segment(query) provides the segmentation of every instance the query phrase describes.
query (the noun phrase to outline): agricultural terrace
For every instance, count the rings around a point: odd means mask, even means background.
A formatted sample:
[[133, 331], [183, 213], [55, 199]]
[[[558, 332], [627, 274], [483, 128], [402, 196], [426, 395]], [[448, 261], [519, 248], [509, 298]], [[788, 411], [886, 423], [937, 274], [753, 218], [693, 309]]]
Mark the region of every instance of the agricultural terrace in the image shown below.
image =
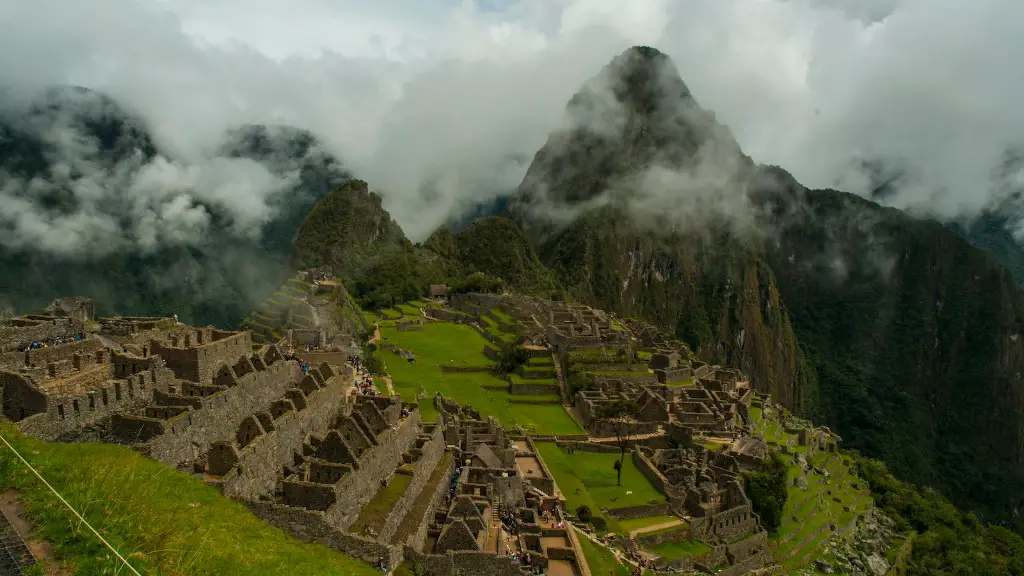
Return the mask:
[[622, 470], [622, 486], [617, 485], [614, 463], [618, 458], [618, 453], [599, 453], [576, 451], [570, 454], [552, 442], [537, 442], [537, 447], [540, 457], [544, 460], [564, 498], [569, 512], [574, 513], [579, 506], [586, 505], [591, 509], [593, 515], [604, 517], [609, 531], [619, 533], [661, 523], [671, 519], [664, 516], [635, 519], [623, 522], [601, 512], [602, 508], [616, 508], [663, 502], [665, 497], [635, 466], [631, 457], [627, 453]]
[[[471, 326], [443, 322], [431, 322], [424, 325], [422, 331], [399, 331], [392, 326], [381, 326], [382, 343], [410, 350], [416, 355], [416, 362], [410, 363], [393, 353], [382, 352], [395, 391], [408, 401], [418, 397], [421, 386], [426, 391], [428, 401], [419, 403], [424, 420], [431, 421], [437, 417], [432, 401], [435, 392], [440, 392], [448, 397], [468, 402], [485, 417], [492, 416], [507, 428], [521, 426], [529, 433], [560, 434], [577, 434], [585, 432], [559, 402], [558, 394], [528, 395], [510, 394], [507, 382], [491, 374], [490, 367], [493, 363], [482, 351], [489, 342]], [[440, 365], [460, 367], [479, 367], [479, 372], [444, 372]]]
[[[787, 499], [783, 513], [783, 521], [776, 534], [771, 536], [772, 550], [780, 565], [788, 571], [803, 569], [813, 573], [813, 561], [817, 559], [833, 561], [827, 554], [822, 554], [824, 541], [833, 535], [829, 525], [837, 526], [838, 534], [845, 534], [853, 528], [856, 518], [870, 507], [871, 497], [866, 487], [851, 470], [850, 462], [840, 453], [820, 452], [807, 457], [807, 448], [797, 445], [795, 435], [787, 434], [782, 424], [776, 419], [764, 419], [762, 408], [752, 407], [750, 412], [754, 429], [758, 431], [773, 448], [787, 446], [787, 452], [780, 454], [788, 466], [789, 479]], [[799, 460], [806, 461], [810, 468], [804, 473]], [[795, 483], [803, 475], [805, 488]], [[815, 470], [825, 470], [824, 475]]]

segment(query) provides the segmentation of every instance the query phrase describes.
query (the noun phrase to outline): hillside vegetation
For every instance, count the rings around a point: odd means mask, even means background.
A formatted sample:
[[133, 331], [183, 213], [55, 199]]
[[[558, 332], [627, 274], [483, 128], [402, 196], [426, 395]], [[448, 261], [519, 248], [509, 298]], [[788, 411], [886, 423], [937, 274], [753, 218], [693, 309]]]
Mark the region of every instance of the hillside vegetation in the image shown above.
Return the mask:
[[[217, 489], [147, 458], [124, 446], [97, 443], [51, 444], [22, 435], [13, 424], [0, 424], [0, 431], [105, 538], [142, 574], [231, 576], [257, 574], [369, 575], [376, 573], [368, 565], [318, 545], [303, 544], [252, 515], [243, 504], [224, 498]], [[0, 464], [0, 486], [15, 488], [35, 524], [37, 537], [53, 543], [55, 554], [79, 576], [127, 573], [121, 564], [61, 503], [4, 448]]]

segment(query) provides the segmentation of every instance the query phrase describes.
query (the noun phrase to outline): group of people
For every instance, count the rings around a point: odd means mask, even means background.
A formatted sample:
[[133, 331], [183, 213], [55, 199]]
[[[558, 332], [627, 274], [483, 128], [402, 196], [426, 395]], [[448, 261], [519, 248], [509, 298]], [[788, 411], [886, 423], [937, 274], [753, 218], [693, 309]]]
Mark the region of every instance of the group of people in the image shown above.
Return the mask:
[[368, 375], [364, 375], [357, 383], [359, 392], [361, 394], [371, 396], [379, 396], [380, 392], [375, 385], [372, 377]]
[[499, 513], [500, 519], [505, 530], [512, 535], [518, 535], [521, 527], [522, 521], [512, 508], [505, 506], [501, 506]]
[[636, 564], [632, 572], [633, 576], [641, 576], [646, 569], [650, 563], [647, 557], [640, 556], [642, 557], [635, 559], [637, 563]]
[[446, 505], [451, 502], [454, 498], [456, 493], [458, 480], [461, 474], [462, 466], [458, 466], [454, 471], [450, 480], [449, 493], [446, 501]]
[[32, 349], [48, 348], [50, 346], [59, 345], [83, 340], [85, 336], [82, 332], [71, 336], [58, 336], [40, 340], [35, 340], [23, 350], [26, 352]]

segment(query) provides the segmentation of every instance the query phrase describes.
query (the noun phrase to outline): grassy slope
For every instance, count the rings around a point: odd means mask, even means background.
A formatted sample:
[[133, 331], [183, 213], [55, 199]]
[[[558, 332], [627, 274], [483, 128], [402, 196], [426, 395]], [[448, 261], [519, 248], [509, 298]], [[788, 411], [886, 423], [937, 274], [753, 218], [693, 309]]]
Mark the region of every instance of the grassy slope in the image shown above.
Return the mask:
[[[301, 543], [258, 519], [241, 504], [223, 497], [217, 490], [121, 446], [95, 443], [51, 444], [22, 435], [12, 425], [0, 424], [0, 431], [89, 522], [142, 573], [149, 574], [223, 576], [261, 574], [369, 575], [375, 573], [369, 566], [321, 546]], [[0, 446], [0, 486], [18, 489], [40, 537], [54, 544], [56, 554], [79, 575], [115, 573], [118, 563], [84, 527], [79, 527], [65, 507], [4, 448]]]
[[[446, 396], [469, 403], [484, 416], [493, 416], [507, 427], [520, 425], [550, 434], [567, 434], [582, 433], [581, 429], [560, 404], [554, 402], [546, 404], [515, 404], [511, 401], [520, 398], [502, 390], [487, 390], [483, 386], [502, 387], [505, 383], [487, 372], [471, 373], [442, 372], [438, 365], [488, 366], [493, 363], [482, 353], [486, 341], [478, 332], [467, 326], [445, 323], [429, 323], [420, 331], [398, 331], [384, 326], [381, 330], [384, 342], [411, 350], [418, 356], [416, 362], [409, 364], [394, 354], [384, 353], [382, 357], [386, 360], [395, 390], [407, 401], [413, 400], [422, 385], [430, 396], [439, 391]], [[429, 401], [421, 404], [424, 419], [431, 422], [437, 413]]]
[[363, 508], [357, 519], [348, 530], [354, 533], [362, 533], [368, 528], [372, 529], [374, 533], [379, 533], [383, 527], [392, 508], [397, 503], [412, 481], [412, 476], [404, 474], [395, 474], [388, 485], [378, 490], [373, 499]]

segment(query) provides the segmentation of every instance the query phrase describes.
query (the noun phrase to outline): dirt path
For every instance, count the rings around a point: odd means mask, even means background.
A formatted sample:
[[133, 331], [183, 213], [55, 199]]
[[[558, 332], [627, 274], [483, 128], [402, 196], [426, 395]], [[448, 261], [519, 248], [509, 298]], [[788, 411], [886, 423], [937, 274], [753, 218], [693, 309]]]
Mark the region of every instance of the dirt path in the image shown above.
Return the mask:
[[383, 375], [382, 378], [386, 385], [387, 391], [389, 396], [394, 396], [395, 394], [393, 387], [392, 379], [390, 375]]
[[674, 527], [684, 524], [683, 520], [677, 518], [677, 519], [635, 529], [629, 532], [631, 538], [636, 537], [637, 535]]
[[73, 572], [66, 568], [61, 566], [54, 553], [52, 545], [46, 541], [32, 539], [33, 527], [32, 521], [25, 512], [24, 505], [18, 498], [18, 492], [14, 490], [8, 490], [0, 493], [0, 515], [10, 521], [12, 527], [24, 541], [32, 555], [43, 568], [45, 576], [73, 576]]

